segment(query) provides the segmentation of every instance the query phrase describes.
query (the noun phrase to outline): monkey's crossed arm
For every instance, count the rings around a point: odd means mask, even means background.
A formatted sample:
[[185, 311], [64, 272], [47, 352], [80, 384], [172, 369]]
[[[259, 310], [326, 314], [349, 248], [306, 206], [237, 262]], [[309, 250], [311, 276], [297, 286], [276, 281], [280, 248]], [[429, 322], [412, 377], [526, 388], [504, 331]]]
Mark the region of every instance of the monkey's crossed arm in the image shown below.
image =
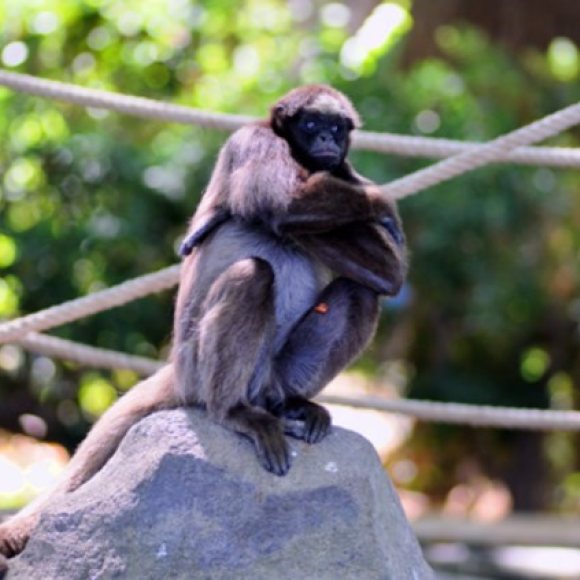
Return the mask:
[[[342, 183], [337, 178], [317, 175], [304, 195], [291, 203], [286, 214], [278, 216], [275, 221], [277, 231], [294, 234], [322, 232], [331, 230], [338, 226], [357, 221], [371, 221], [385, 228], [397, 245], [403, 245], [404, 239], [398, 222], [392, 214], [392, 209], [388, 203], [381, 204], [380, 197], [373, 200], [353, 200], [353, 184]], [[220, 225], [233, 217], [229, 209], [218, 207], [214, 212], [204, 217], [193, 231], [188, 232], [180, 247], [179, 254], [184, 257], [190, 254], [196, 246], [200, 245], [206, 237]], [[343, 193], [348, 197], [347, 204], [341, 197], [338, 193]], [[356, 195], [361, 195], [357, 190]], [[315, 198], [320, 193], [321, 197]]]
[[[276, 233], [292, 237], [335, 272], [365, 284], [381, 293], [392, 295], [398, 290], [402, 276], [394, 275], [399, 268], [400, 256], [403, 250], [404, 238], [398, 217], [392, 204], [382, 197], [379, 189], [369, 182], [352, 183], [326, 172], [319, 172], [312, 175], [302, 184], [285, 209], [266, 216], [267, 223]], [[180, 248], [180, 254], [185, 257], [214, 230], [233, 216], [231, 210], [218, 206], [214, 211], [202, 217], [189, 232]]]

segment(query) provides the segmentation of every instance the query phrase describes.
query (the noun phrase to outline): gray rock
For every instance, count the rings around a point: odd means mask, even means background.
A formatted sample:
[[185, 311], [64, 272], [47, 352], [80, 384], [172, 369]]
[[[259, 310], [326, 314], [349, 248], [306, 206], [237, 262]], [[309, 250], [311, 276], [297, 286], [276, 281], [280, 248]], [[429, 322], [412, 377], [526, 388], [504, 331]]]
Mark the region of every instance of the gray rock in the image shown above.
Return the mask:
[[397, 495], [389, 481], [372, 446], [362, 436], [337, 428], [320, 444], [313, 446], [292, 439], [295, 458], [289, 474], [282, 478], [267, 473], [259, 466], [250, 442], [209, 421], [201, 411], [162, 411], [146, 418], [132, 428], [113, 457], [96, 477], [45, 512], [24, 553], [10, 562], [7, 580], [59, 579], [78, 580], [113, 578], [144, 579], [321, 579], [372, 579], [421, 580], [433, 577], [401, 509]]

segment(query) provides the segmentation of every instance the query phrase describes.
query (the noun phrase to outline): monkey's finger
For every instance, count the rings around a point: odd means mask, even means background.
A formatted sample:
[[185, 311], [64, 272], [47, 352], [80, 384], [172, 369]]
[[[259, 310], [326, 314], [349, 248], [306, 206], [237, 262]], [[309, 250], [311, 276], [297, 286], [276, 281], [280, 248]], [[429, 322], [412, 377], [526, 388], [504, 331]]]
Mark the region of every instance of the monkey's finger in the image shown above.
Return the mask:
[[404, 242], [404, 236], [397, 224], [395, 220], [391, 217], [384, 217], [379, 220], [379, 223], [386, 229], [393, 239], [397, 244], [397, 245], [402, 246]]
[[283, 418], [283, 429], [285, 434], [291, 437], [304, 440], [306, 436], [306, 429], [305, 422], [301, 420], [298, 420]]

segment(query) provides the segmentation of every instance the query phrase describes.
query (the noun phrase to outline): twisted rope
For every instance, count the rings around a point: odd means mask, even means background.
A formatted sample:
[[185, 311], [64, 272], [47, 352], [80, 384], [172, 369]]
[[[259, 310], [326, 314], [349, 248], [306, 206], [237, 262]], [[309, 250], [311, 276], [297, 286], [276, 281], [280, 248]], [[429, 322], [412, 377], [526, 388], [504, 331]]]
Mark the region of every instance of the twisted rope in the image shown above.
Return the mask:
[[125, 369], [132, 370], [143, 376], [153, 375], [164, 363], [147, 358], [90, 346], [51, 336], [30, 332], [23, 338], [14, 341], [27, 350], [51, 357], [55, 357], [75, 362], [95, 368], [116, 369]]
[[[459, 154], [466, 151], [472, 151], [480, 149], [483, 145], [482, 143], [469, 142], [440, 138], [436, 138], [402, 135], [385, 132], [379, 133], [364, 131], [356, 131], [353, 135], [353, 148], [387, 154], [393, 154], [410, 157], [424, 157], [440, 159]], [[515, 163], [525, 165], [541, 165], [566, 168], [580, 168], [580, 150], [576, 148], [534, 146], [536, 147], [521, 147], [507, 152], [494, 162], [507, 163]]]
[[[496, 427], [526, 430], [541, 430], [580, 431], [580, 412], [531, 409], [522, 409], [403, 399], [386, 399], [375, 397], [360, 397], [356, 398], [330, 395], [320, 395], [317, 400], [323, 403], [407, 415], [426, 421], [454, 424], [466, 424], [476, 427]], [[143, 376], [150, 376], [166, 363], [150, 359], [83, 345], [62, 339], [30, 332], [24, 339], [16, 341], [28, 350], [49, 356], [55, 356], [96, 368], [116, 369], [120, 368], [133, 370]]]
[[[384, 193], [395, 198], [401, 198], [481, 166], [498, 158], [514, 147], [544, 139], [580, 122], [580, 103], [568, 107], [531, 124], [500, 137], [486, 144], [459, 154], [385, 185], [381, 188]], [[0, 325], [0, 343], [20, 338], [30, 331], [44, 330], [127, 302], [148, 294], [147, 285], [151, 286], [150, 292], [159, 291], [175, 285], [178, 280], [179, 266], [174, 266], [161, 272], [144, 276], [95, 294], [68, 302], [4, 324]]]
[[[549, 157], [561, 165], [578, 166], [577, 151], [552, 148], [522, 148], [522, 146], [546, 139], [580, 122], [580, 104], [576, 104], [483, 145], [461, 144], [451, 141], [374, 134], [359, 132], [354, 142], [362, 148], [409, 154], [412, 146], [415, 155], [421, 148], [436, 157], [451, 154], [460, 147], [462, 152], [429, 167], [383, 186], [384, 193], [396, 198], [401, 198], [491, 162], [501, 160], [517, 160], [528, 163], [545, 162]], [[180, 265], [175, 265], [159, 272], [134, 279], [109, 289], [0, 325], [0, 342], [15, 341], [27, 349], [107, 368], [130, 368], [142, 374], [151, 374], [161, 363], [147, 359], [73, 343], [60, 339], [33, 333], [121, 305], [131, 300], [172, 287], [178, 282]], [[327, 396], [320, 399], [326, 402], [355, 406], [411, 415], [425, 420], [522, 429], [541, 429], [580, 430], [580, 412], [505, 408], [410, 400], [354, 399]], [[120, 95], [38, 79], [25, 75], [0, 71], [0, 84], [25, 92], [99, 108], [107, 108], [130, 114], [227, 130], [232, 130], [253, 119], [247, 117], [206, 113], [185, 107], [160, 103], [143, 98]]]
[[[233, 131], [244, 124], [257, 120], [253, 117], [240, 115], [212, 113], [184, 106], [169, 104], [141, 97], [120, 94], [97, 89], [91, 89], [60, 82], [37, 78], [29, 75], [0, 70], [0, 85], [22, 92], [89, 107], [112, 110], [130, 115], [166, 121], [197, 125], [218, 130]], [[466, 143], [454, 140], [407, 136], [388, 133], [357, 131], [353, 137], [353, 147], [371, 151], [408, 156], [442, 158], [466, 151], [477, 150], [484, 145], [473, 143]], [[523, 147], [514, 151], [504, 152], [503, 156], [493, 161], [512, 162], [530, 165], [543, 165], [563, 167], [580, 167], [580, 151], [571, 148]]]
[[580, 412], [499, 407], [480, 405], [399, 399], [388, 400], [376, 397], [353, 398], [329, 395], [318, 397], [319, 401], [329, 404], [343, 405], [361, 408], [408, 415], [424, 420], [454, 424], [466, 424], [476, 427], [498, 427], [527, 430], [547, 430], [580, 431]]
[[169, 104], [141, 97], [120, 94], [97, 89], [91, 89], [61, 82], [38, 78], [28, 75], [0, 70], [0, 84], [17, 91], [94, 108], [111, 110], [130, 115], [165, 121], [197, 125], [208, 128], [229, 131], [234, 130], [255, 119], [249, 116], [216, 114], [183, 106]]
[[[130, 280], [113, 287], [36, 312], [0, 325], [0, 344], [17, 340], [23, 338], [28, 332], [45, 330], [106, 310], [119, 306], [136, 299], [171, 288], [176, 285], [179, 279], [180, 264]], [[66, 356], [66, 349], [62, 354]]]
[[508, 151], [520, 146], [540, 141], [557, 134], [570, 127], [580, 123], [580, 103], [576, 103], [530, 124], [499, 137], [475, 149], [469, 150], [436, 163], [428, 167], [393, 181], [380, 187], [383, 193], [395, 199], [401, 199], [422, 190], [487, 164], [502, 157]]
[[[404, 399], [385, 399], [377, 397], [347, 397], [331, 395], [320, 395], [317, 400], [323, 403], [407, 415], [426, 421], [453, 424], [466, 424], [476, 427], [497, 427], [522, 430], [541, 430], [580, 431], [580, 412], [531, 409], [522, 409], [453, 403], [445, 403]], [[48, 356], [55, 356], [96, 368], [116, 369], [120, 368], [132, 370], [143, 376], [150, 376], [166, 363], [151, 359], [83, 345], [59, 338], [34, 333], [30, 333], [24, 338], [17, 341], [23, 348]]]

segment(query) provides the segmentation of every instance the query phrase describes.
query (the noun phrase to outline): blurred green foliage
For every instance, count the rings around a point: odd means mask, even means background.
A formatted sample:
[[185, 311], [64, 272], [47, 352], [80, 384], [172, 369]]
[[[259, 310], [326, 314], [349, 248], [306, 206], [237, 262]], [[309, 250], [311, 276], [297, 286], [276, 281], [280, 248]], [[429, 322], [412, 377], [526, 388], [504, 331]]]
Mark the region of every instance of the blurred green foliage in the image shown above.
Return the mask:
[[[349, 7], [335, 2], [319, 9], [308, 2], [208, 0], [204, 1], [23, 0], [0, 3], [0, 61], [6, 68], [81, 85], [146, 96], [215, 111], [264, 115], [272, 101], [291, 87], [306, 82], [329, 82], [350, 95], [370, 130], [484, 141], [568, 105], [580, 97], [578, 49], [568, 39], [555, 39], [545, 54], [533, 50], [511, 57], [473, 28], [450, 25], [437, 30], [437, 42], [444, 56], [401, 67], [400, 58], [412, 20], [407, 2], [384, 3], [367, 19], [363, 33], [348, 33]], [[577, 171], [494, 164], [406, 200], [401, 206], [412, 256], [407, 296], [387, 306], [378, 339], [360, 365], [382, 377], [393, 368], [404, 369], [403, 391], [410, 396], [477, 403], [560, 408], [578, 407], [580, 374], [579, 333], [580, 188]], [[138, 119], [98, 110], [80, 108], [0, 89], [0, 317], [9, 318], [50, 306], [173, 263], [176, 245], [207, 181], [223, 134], [199, 128]], [[10, 345], [0, 348], [0, 398], [3, 408], [38, 413], [49, 419], [49, 434], [71, 443], [114, 398], [113, 388], [126, 389], [136, 377], [128, 372], [88, 372], [71, 364], [25, 355]], [[165, 356], [171, 328], [172, 296], [166, 292], [55, 330], [55, 334], [90, 344], [155, 357]], [[478, 456], [491, 472], [502, 474], [519, 448], [511, 433], [423, 425], [413, 440], [417, 457], [427, 455], [433, 468], [421, 469], [414, 485], [432, 492], [448, 487], [454, 468], [467, 456]], [[539, 443], [552, 476], [563, 483], [549, 500], [571, 507], [580, 497], [580, 463], [572, 435], [556, 434]], [[387, 182], [428, 162], [356, 152], [352, 155], [357, 169], [378, 182]], [[578, 146], [579, 132], [571, 131], [554, 139], [553, 144]]]

